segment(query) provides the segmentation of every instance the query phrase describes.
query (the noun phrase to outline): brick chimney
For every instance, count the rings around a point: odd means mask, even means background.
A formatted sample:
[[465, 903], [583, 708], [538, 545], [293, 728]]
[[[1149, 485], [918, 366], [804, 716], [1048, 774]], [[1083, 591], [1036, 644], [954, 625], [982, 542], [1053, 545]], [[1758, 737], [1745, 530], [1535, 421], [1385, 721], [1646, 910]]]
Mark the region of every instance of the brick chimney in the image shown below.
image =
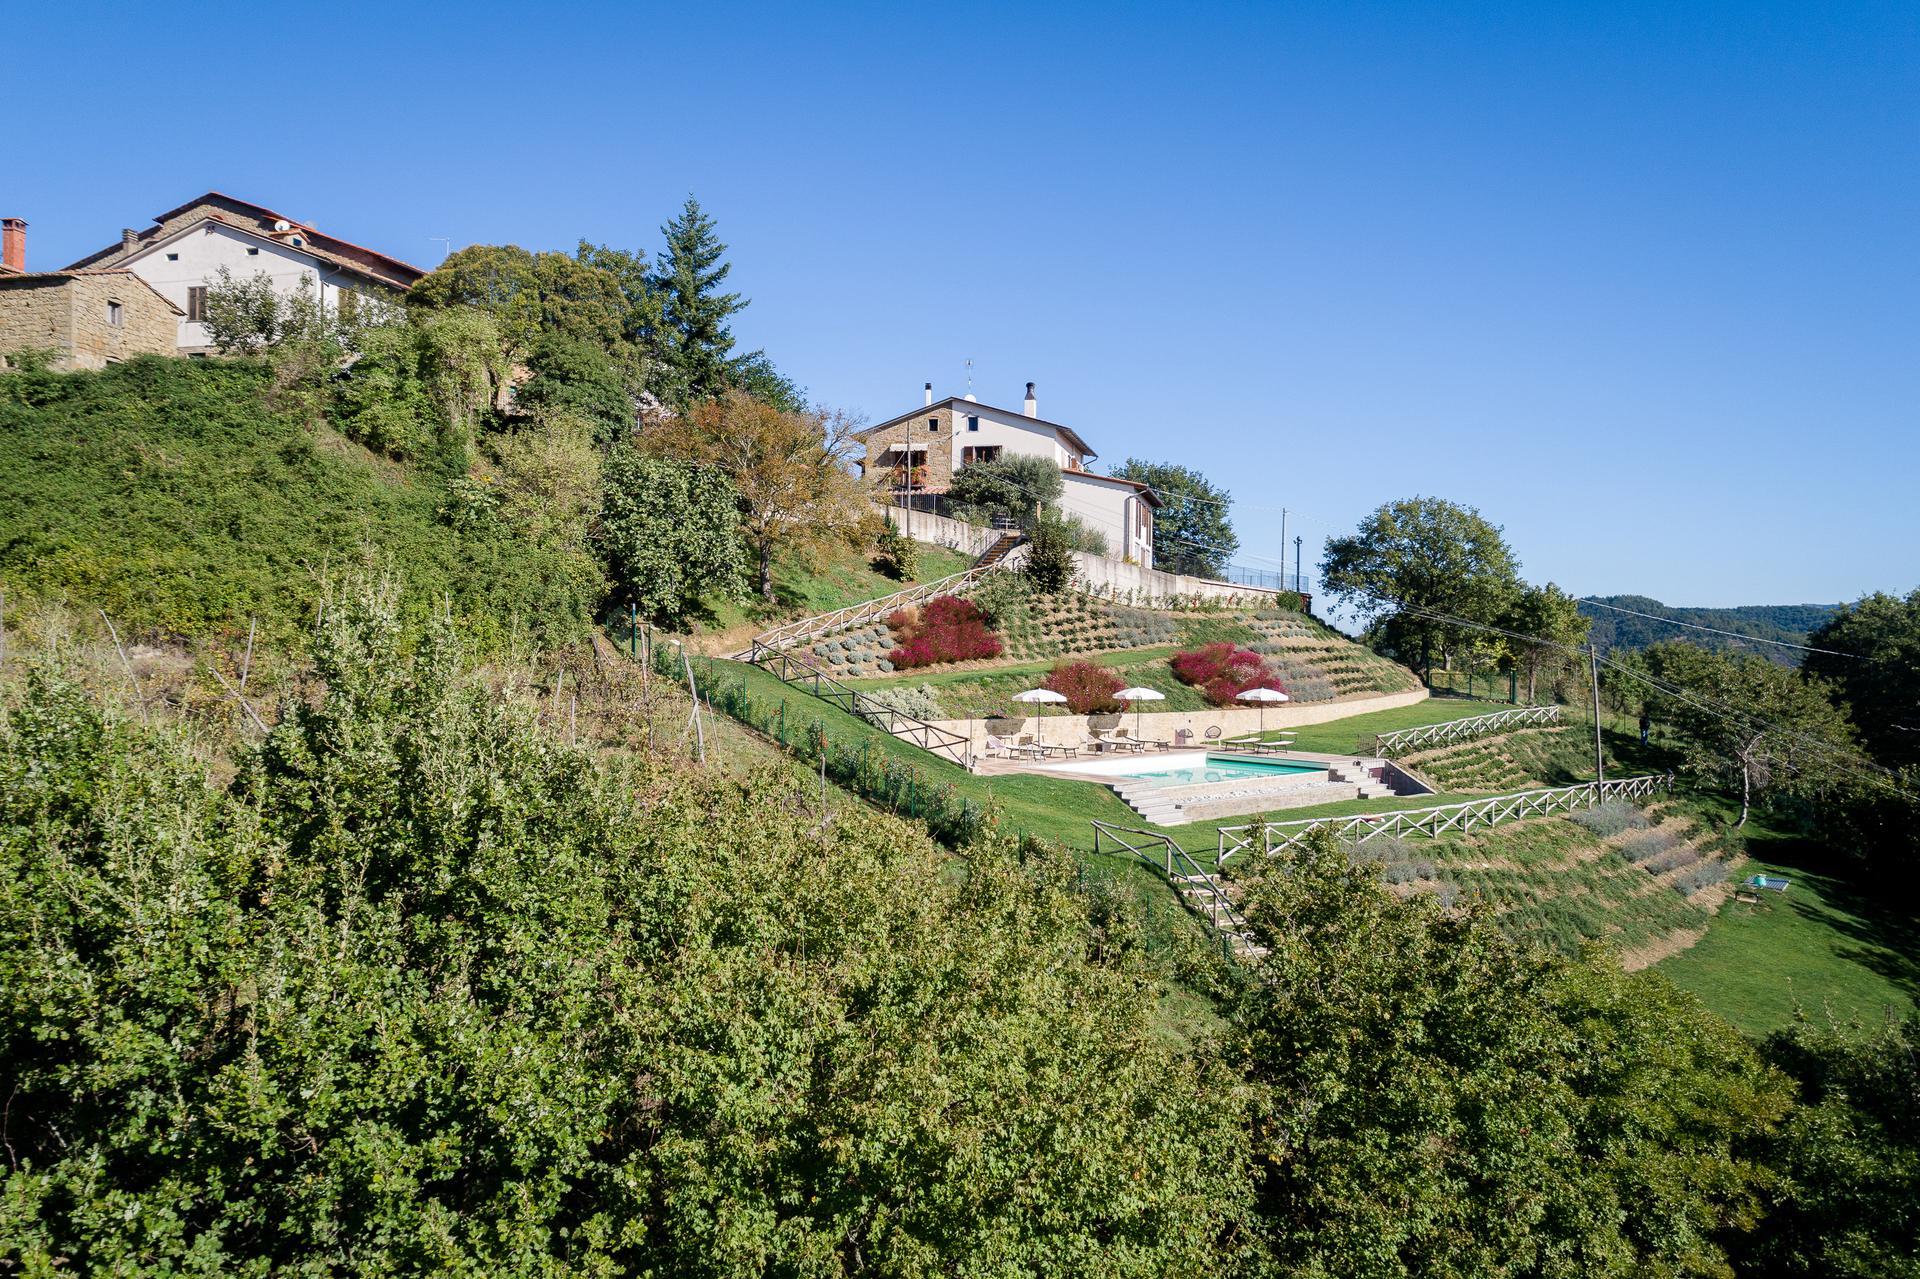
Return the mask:
[[25, 272], [25, 230], [28, 225], [25, 220], [17, 217], [0, 218], [0, 260], [7, 267], [19, 272]]
[[1024, 414], [1031, 418], [1037, 418], [1037, 402], [1035, 394], [1035, 382], [1029, 381], [1026, 385], [1024, 404]]
[[122, 242], [124, 251], [130, 252], [138, 247], [139, 239], [139, 232], [133, 228], [122, 228]]

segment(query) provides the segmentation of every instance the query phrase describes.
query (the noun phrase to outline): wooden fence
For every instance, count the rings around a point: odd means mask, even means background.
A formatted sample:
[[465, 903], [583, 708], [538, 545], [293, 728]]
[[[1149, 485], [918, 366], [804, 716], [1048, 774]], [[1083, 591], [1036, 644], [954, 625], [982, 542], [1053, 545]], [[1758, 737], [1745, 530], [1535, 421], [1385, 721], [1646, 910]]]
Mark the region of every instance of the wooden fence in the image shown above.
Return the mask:
[[769, 671], [786, 684], [808, 692], [863, 719], [895, 737], [964, 767], [971, 767], [971, 740], [967, 737], [901, 712], [849, 687], [786, 651], [763, 647], [756, 641], [747, 659]]
[[1449, 745], [1524, 728], [1557, 724], [1562, 719], [1560, 706], [1541, 706], [1517, 709], [1376, 735], [1374, 754], [1383, 758], [1394, 758], [1420, 750]]
[[748, 650], [730, 656], [735, 660], [758, 661], [756, 654], [764, 650], [777, 651], [856, 625], [882, 618], [901, 608], [939, 596], [959, 593], [989, 573], [1014, 567], [1005, 557], [991, 564], [977, 564], [956, 574], [827, 613], [795, 620], [770, 629], [754, 637]]
[[1246, 922], [1233, 905], [1223, 884], [1194, 860], [1193, 856], [1164, 834], [1092, 820], [1095, 854], [1102, 852], [1102, 839], [1162, 871], [1185, 903], [1222, 935], [1237, 955], [1265, 953], [1253, 940]]
[[1272, 855], [1288, 851], [1322, 830], [1340, 841], [1357, 845], [1375, 838], [1417, 836], [1434, 839], [1443, 834], [1593, 806], [1610, 799], [1642, 798], [1672, 787], [1672, 774], [1642, 776], [1516, 793], [1448, 805], [1350, 816], [1261, 823], [1219, 828], [1215, 866], [1223, 865], [1229, 857], [1248, 851]]

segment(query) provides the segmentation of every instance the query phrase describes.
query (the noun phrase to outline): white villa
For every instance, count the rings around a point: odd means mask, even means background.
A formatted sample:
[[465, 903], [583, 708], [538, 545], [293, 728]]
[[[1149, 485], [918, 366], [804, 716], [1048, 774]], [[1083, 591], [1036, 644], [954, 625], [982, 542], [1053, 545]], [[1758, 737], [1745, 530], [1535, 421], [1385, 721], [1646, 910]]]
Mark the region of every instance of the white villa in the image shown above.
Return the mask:
[[175, 349], [180, 354], [204, 353], [211, 345], [204, 321], [207, 286], [223, 266], [238, 280], [263, 272], [272, 280], [277, 293], [290, 296], [305, 283], [326, 311], [350, 312], [364, 296], [383, 296], [396, 300], [426, 273], [422, 269], [377, 251], [331, 236], [304, 222], [218, 192], [210, 192], [155, 217], [151, 228], [123, 230], [121, 240], [63, 269], [67, 272], [96, 273], [109, 270], [134, 274], [178, 310]]
[[1010, 454], [1044, 457], [1059, 467], [1064, 481], [1060, 509], [1106, 537], [1110, 556], [1153, 568], [1153, 512], [1164, 504], [1145, 484], [1092, 472], [1085, 468], [1097, 455], [1071, 427], [1038, 418], [1034, 384], [1028, 382], [1022, 412], [982, 404], [970, 395], [935, 401], [931, 383], [926, 384], [924, 407], [858, 432], [867, 449], [861, 472], [881, 500], [930, 512], [941, 508], [955, 472], [976, 461], [991, 461]]

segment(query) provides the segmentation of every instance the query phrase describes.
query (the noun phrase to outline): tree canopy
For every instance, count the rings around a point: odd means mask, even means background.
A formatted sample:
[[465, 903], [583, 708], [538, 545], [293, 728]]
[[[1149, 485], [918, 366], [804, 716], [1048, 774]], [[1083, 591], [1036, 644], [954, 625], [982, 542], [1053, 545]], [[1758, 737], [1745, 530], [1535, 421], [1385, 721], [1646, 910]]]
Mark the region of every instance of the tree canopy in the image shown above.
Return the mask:
[[749, 304], [740, 294], [719, 292], [732, 267], [724, 259], [727, 246], [719, 240], [715, 222], [690, 194], [679, 214], [660, 229], [666, 244], [660, 256], [655, 281], [662, 297], [664, 338], [662, 350], [692, 400], [719, 396], [736, 384], [732, 353], [735, 342], [729, 321]]
[[777, 548], [803, 549], [852, 535], [869, 508], [864, 494], [854, 482], [847, 465], [852, 425], [840, 416], [819, 412], [784, 412], [737, 390], [696, 405], [691, 412], [648, 425], [640, 436], [641, 447], [656, 455], [714, 468], [729, 480], [738, 494], [744, 531], [757, 559], [757, 592], [772, 601], [772, 557]]
[[1154, 566], [1165, 571], [1208, 578], [1222, 578], [1240, 545], [1229, 518], [1231, 495], [1188, 467], [1167, 463], [1152, 463], [1130, 458], [1112, 474], [1149, 485], [1167, 503], [1154, 515]]
[[948, 493], [949, 502], [963, 513], [982, 520], [997, 516], [1009, 518], [1023, 527], [1030, 527], [1039, 506], [1056, 507], [1065, 488], [1060, 470], [1050, 459], [1026, 454], [1011, 454], [992, 461], [967, 463], [954, 474]]
[[1517, 564], [1500, 530], [1472, 508], [1437, 498], [1418, 497], [1383, 504], [1365, 519], [1355, 534], [1329, 540], [1320, 568], [1321, 590], [1361, 615], [1384, 645], [1405, 659], [1418, 657], [1423, 671], [1430, 671], [1432, 651], [1439, 646], [1470, 643], [1474, 632], [1432, 617], [1433, 612], [1477, 623], [1497, 623], [1513, 606], [1520, 590]]
[[614, 449], [602, 471], [603, 493], [597, 539], [607, 557], [614, 578], [616, 597], [631, 601], [655, 625], [680, 626], [704, 598], [742, 598], [746, 588], [747, 549], [741, 534], [737, 492], [716, 468], [645, 456], [626, 446]]
[[1920, 589], [1903, 597], [1878, 592], [1841, 607], [1806, 640], [1810, 646], [1852, 656], [1836, 656], [1815, 651], [1806, 655], [1803, 670], [1828, 682], [1849, 711], [1867, 749], [1886, 767], [1920, 770]]

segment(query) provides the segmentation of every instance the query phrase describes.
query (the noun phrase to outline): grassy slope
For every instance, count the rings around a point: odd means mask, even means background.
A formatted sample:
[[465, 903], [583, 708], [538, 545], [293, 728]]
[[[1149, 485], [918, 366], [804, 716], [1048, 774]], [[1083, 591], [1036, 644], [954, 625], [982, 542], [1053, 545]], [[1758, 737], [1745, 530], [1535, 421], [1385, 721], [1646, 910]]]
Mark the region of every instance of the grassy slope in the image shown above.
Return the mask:
[[828, 612], [893, 593], [907, 585], [935, 581], [969, 568], [972, 558], [944, 548], [920, 545], [915, 575], [905, 583], [876, 568], [872, 548], [841, 545], [807, 555], [788, 552], [775, 556], [772, 578], [778, 603], [770, 606], [757, 599], [746, 601], [710, 600], [695, 632], [699, 636], [739, 638], [784, 619]]
[[1764, 873], [1787, 877], [1792, 885], [1785, 895], [1765, 894], [1759, 907], [1728, 902], [1700, 944], [1659, 964], [1660, 970], [1748, 1033], [1759, 1034], [1788, 1026], [1800, 1010], [1818, 1020], [1827, 1008], [1839, 1017], [1875, 1025], [1885, 1012], [1912, 1009], [1920, 1001], [1920, 931], [1910, 907], [1870, 895], [1838, 875], [1807, 869], [1826, 860], [1822, 850], [1770, 827], [1759, 816], [1750, 822], [1746, 845], [1751, 859], [1742, 874]]
[[269, 375], [259, 366], [231, 362], [142, 359], [94, 373], [8, 376], [0, 390], [0, 581], [18, 591], [104, 608], [124, 630], [190, 636], [246, 630], [249, 615], [257, 615], [268, 640], [298, 640], [310, 627], [323, 576], [365, 560], [396, 573], [421, 609], [447, 596], [468, 633], [487, 649], [521, 626], [538, 641], [556, 643], [583, 635], [589, 619], [578, 591], [566, 587], [566, 565], [508, 538], [468, 539], [437, 520], [442, 486], [326, 431], [317, 436], [272, 414], [261, 403]]

